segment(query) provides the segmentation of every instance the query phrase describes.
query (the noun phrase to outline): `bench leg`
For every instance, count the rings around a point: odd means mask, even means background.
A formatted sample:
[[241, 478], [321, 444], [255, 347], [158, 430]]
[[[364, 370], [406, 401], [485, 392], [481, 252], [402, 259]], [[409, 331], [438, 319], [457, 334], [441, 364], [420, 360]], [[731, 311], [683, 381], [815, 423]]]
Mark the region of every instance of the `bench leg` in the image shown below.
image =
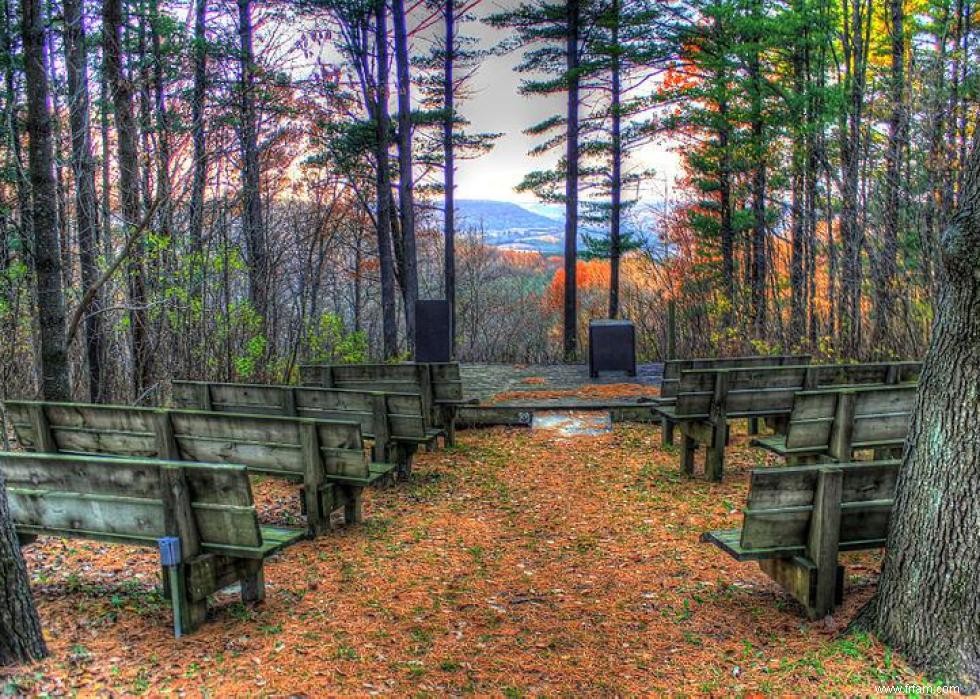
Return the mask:
[[444, 408], [446, 434], [445, 439], [445, 444], [446, 448], [456, 447], [456, 411], [455, 407]]
[[363, 488], [359, 486], [347, 488], [344, 510], [345, 522], [348, 524], [355, 524], [363, 522], [362, 499]]
[[776, 434], [784, 435], [787, 433], [789, 422], [789, 416], [785, 415], [778, 415], [767, 418], [767, 422]]
[[748, 435], [759, 435], [759, 418], [754, 417], [748, 419]]
[[662, 446], [671, 446], [674, 442], [674, 426], [673, 422], [666, 418], [661, 418], [662, 440]]
[[835, 468], [820, 469], [813, 501], [813, 509], [806, 553], [816, 566], [816, 581], [813, 603], [808, 608], [808, 614], [813, 619], [819, 619], [833, 612], [836, 599], [843, 471]]
[[816, 595], [821, 576], [832, 573], [834, 590], [833, 602], [839, 605], [842, 601], [844, 567], [837, 565], [825, 571], [820, 569], [808, 558], [802, 556], [793, 558], [760, 560], [759, 565], [762, 571], [775, 581], [792, 597], [803, 606], [809, 619], [818, 620], [833, 612], [833, 605], [822, 608], [818, 606]]
[[186, 563], [180, 565], [177, 572], [177, 584], [179, 588], [175, 596], [171, 590], [171, 598], [177, 601], [177, 607], [173, 611], [175, 617], [179, 618], [182, 634], [191, 634], [205, 622], [207, 613], [207, 598], [196, 600], [192, 597], [190, 587], [187, 580], [190, 566]]
[[242, 598], [243, 602], [251, 603], [260, 602], [265, 599], [265, 591], [264, 570], [263, 561], [259, 560], [257, 561], [248, 561], [245, 567], [245, 573], [240, 584]]
[[706, 450], [705, 469], [705, 474], [708, 479], [714, 481], [721, 481], [723, 473], [725, 446], [728, 433], [727, 421], [721, 421], [713, 424], [711, 437], [712, 441]]
[[694, 464], [695, 452], [697, 447], [697, 443], [693, 437], [687, 435], [683, 435], [683, 446], [681, 456], [681, 472], [685, 475], [692, 476], [694, 472]]
[[411, 478], [414, 455], [417, 449], [417, 446], [410, 446], [406, 444], [392, 444], [391, 458], [398, 466], [397, 470], [398, 478], [402, 480], [408, 480]]

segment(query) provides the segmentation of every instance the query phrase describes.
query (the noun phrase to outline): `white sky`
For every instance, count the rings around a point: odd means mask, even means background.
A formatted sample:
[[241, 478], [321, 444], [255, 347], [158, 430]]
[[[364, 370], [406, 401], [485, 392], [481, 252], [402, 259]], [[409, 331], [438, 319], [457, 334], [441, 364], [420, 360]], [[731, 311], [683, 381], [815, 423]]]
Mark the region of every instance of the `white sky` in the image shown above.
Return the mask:
[[[523, 75], [513, 71], [520, 58], [520, 52], [506, 55], [487, 57], [468, 84], [472, 97], [458, 108], [472, 123], [471, 131], [504, 132], [490, 153], [473, 160], [460, 162], [457, 169], [457, 196], [461, 198], [532, 202], [536, 200], [531, 194], [514, 192], [514, 188], [529, 170], [546, 168], [555, 163], [559, 156], [557, 152], [531, 158], [528, 154], [536, 140], [524, 134], [523, 129], [565, 109], [563, 96], [522, 96], [517, 91]], [[665, 144], [651, 144], [634, 153], [633, 162], [638, 168], [653, 168], [657, 175], [647, 186], [645, 196], [661, 198], [668, 183], [672, 184], [678, 172], [679, 157]], [[484, 47], [489, 47], [504, 38], [504, 32], [474, 21], [464, 28], [466, 33], [480, 38]], [[501, 2], [485, 3], [481, 16], [501, 8]]]

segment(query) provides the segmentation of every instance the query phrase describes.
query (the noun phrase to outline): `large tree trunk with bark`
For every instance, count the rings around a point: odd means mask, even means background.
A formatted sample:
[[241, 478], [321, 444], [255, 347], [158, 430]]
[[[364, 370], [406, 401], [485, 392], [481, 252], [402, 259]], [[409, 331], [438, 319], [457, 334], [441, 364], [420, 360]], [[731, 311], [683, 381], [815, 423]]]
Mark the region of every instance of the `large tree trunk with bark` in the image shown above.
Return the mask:
[[49, 104], [48, 77], [45, 56], [44, 21], [38, 0], [22, 0], [22, 27], [28, 112], [27, 119], [34, 247], [33, 251], [40, 336], [41, 392], [46, 400], [71, 400], [70, 389], [60, 248], [56, 206], [57, 196], [53, 170], [52, 117]]
[[[18, 537], [14, 529], [8, 502], [3, 474], [0, 472], [0, 666], [26, 663], [39, 660], [48, 654], [43, 637], [40, 623], [30, 590], [28, 571], [21, 553]], [[34, 0], [25, 0], [25, 6]]]
[[944, 278], [937, 303], [931, 345], [923, 368], [891, 521], [886, 554], [873, 611], [873, 626], [881, 638], [931, 675], [968, 692], [980, 691], [980, 514], [980, 443], [977, 427], [980, 422], [980, 149], [976, 143], [966, 174], [959, 207], [941, 239]]
[[[83, 294], [90, 289], [100, 277], [98, 268], [99, 242], [98, 204], [95, 186], [95, 163], [92, 153], [86, 36], [83, 17], [82, 0], [64, 0], [64, 39], [69, 97], [69, 113], [72, 149], [72, 164], [75, 182], [76, 218]], [[103, 332], [101, 315], [102, 293], [96, 293], [85, 319], [85, 343], [89, 385], [89, 400], [100, 403], [104, 396], [102, 364], [103, 354]]]
[[580, 4], [577, 0], [569, 0], [566, 7], [567, 16], [566, 39], [566, 70], [568, 77], [566, 136], [565, 229], [564, 254], [565, 287], [564, 292], [563, 347], [565, 361], [573, 361], [577, 354], [577, 283], [576, 276], [578, 223], [579, 128], [579, 58]]

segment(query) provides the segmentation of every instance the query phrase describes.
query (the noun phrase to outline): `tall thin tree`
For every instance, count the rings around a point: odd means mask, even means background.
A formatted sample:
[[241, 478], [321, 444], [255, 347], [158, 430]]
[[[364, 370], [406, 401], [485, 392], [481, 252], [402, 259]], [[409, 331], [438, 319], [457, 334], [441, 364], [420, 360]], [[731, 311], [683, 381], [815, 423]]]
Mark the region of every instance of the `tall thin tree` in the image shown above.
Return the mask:
[[[83, 294], [98, 281], [99, 234], [98, 203], [95, 185], [95, 163], [92, 151], [87, 43], [82, 0], [64, 0], [64, 48], [68, 83], [69, 115], [72, 149], [72, 164], [75, 188], [75, 209]], [[105, 396], [102, 367], [103, 353], [102, 293], [96, 292], [86, 315], [84, 327], [89, 389], [89, 397], [92, 402], [100, 402]]]
[[249, 286], [250, 301], [264, 328], [268, 318], [268, 286], [269, 282], [267, 244], [263, 219], [260, 178], [260, 169], [255, 101], [255, 76], [256, 68], [253, 45], [252, 0], [237, 0], [239, 20], [239, 41], [240, 81], [239, 85], [240, 113], [239, 135], [242, 158], [241, 178], [242, 182], [242, 228], [248, 254]]
[[[117, 141], [118, 178], [123, 222], [127, 237], [138, 235], [140, 222], [140, 204], [137, 126], [133, 115], [132, 94], [132, 83], [125, 74], [123, 62], [122, 34], [124, 17], [122, 0], [105, 0], [103, 4], [103, 58], [106, 81], [112, 100]], [[138, 400], [143, 400], [145, 391], [152, 386], [152, 362], [150, 336], [146, 307], [145, 275], [140, 243], [136, 242], [132, 245], [127, 264], [127, 288], [129, 299], [129, 315], [134, 372], [133, 381], [133, 395]]]
[[567, 89], [566, 106], [566, 149], [564, 266], [565, 278], [563, 309], [563, 351], [566, 362], [574, 360], [577, 354], [577, 263], [579, 172], [579, 105], [580, 97], [579, 52], [581, 9], [579, 0], [569, 0], [566, 4], [567, 19], [565, 53]]
[[44, 22], [41, 3], [36, 0], [22, 0], [22, 33], [24, 52], [27, 106], [27, 131], [29, 139], [29, 164], [31, 191], [31, 218], [34, 234], [33, 254], [40, 336], [40, 358], [41, 392], [46, 400], [70, 400], [70, 389], [59, 235], [57, 219], [52, 137], [52, 115], [50, 110]]
[[394, 33], [395, 57], [397, 85], [398, 124], [399, 200], [401, 237], [403, 260], [402, 281], [407, 340], [410, 351], [414, 351], [415, 339], [415, 306], [419, 292], [414, 193], [413, 130], [410, 63], [406, 14], [404, 0], [392, 0], [392, 17]]

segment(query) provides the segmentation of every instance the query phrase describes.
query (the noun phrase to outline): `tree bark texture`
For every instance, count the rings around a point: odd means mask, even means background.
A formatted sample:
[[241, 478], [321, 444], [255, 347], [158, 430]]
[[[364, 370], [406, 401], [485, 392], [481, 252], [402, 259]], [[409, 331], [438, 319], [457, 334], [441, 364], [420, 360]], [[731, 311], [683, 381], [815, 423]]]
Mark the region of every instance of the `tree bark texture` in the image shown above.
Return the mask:
[[[29, 577], [11, 517], [3, 476], [0, 472], [0, 666], [38, 661], [48, 655], [35, 605], [30, 590]], [[34, 1], [26, 0], [25, 4]]]
[[892, 515], [884, 563], [875, 602], [875, 628], [882, 639], [904, 654], [911, 662], [947, 684], [958, 684], [966, 693], [980, 691], [980, 511], [980, 339], [980, 149], [975, 147], [970, 159], [958, 210], [953, 216], [941, 240], [945, 278], [936, 307], [930, 349], [925, 360]]

